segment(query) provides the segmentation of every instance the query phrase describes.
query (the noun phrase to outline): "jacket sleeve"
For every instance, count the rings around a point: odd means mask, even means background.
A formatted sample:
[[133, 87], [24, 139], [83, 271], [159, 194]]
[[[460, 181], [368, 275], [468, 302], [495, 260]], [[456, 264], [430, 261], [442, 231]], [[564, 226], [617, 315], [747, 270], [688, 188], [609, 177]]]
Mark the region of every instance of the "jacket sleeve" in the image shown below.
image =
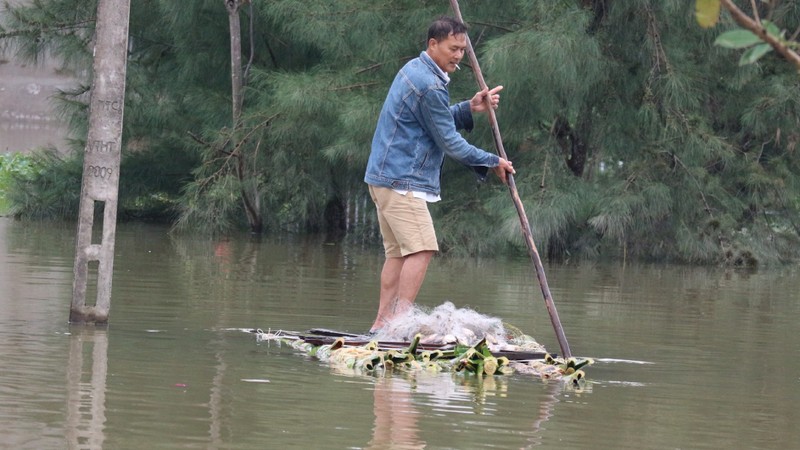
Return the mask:
[[476, 147], [469, 143], [464, 138], [457, 130], [457, 125], [473, 127], [472, 117], [468, 102], [464, 102], [454, 105], [455, 110], [447, 105], [448, 97], [446, 91], [442, 89], [430, 89], [422, 96], [420, 105], [421, 123], [437, 145], [450, 157], [467, 166], [495, 167], [499, 165], [499, 157]]
[[453, 116], [454, 123], [457, 130], [464, 130], [470, 133], [474, 127], [473, 116], [469, 105], [469, 101], [464, 101], [459, 103], [455, 104], [450, 107], [450, 110]]
[[[464, 101], [451, 106], [450, 109], [453, 115], [455, 125], [457, 130], [464, 130], [468, 132], [472, 131], [474, 127], [474, 123], [469, 101]], [[489, 169], [487, 166], [473, 165], [470, 167], [481, 182], [486, 181]]]

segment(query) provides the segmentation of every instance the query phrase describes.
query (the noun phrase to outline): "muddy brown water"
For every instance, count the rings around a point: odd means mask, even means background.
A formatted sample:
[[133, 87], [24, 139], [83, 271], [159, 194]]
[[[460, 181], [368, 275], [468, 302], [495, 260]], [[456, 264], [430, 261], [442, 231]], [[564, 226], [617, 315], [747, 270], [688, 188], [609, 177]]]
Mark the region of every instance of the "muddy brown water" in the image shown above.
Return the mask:
[[[598, 359], [587, 371], [590, 384], [582, 391], [519, 374], [481, 379], [460, 374], [400, 373], [369, 375], [339, 371], [286, 347], [260, 344], [241, 328], [304, 330], [314, 326], [362, 332], [368, 328], [376, 308], [377, 282], [382, 258], [379, 247], [327, 245], [317, 238], [269, 237], [257, 241], [244, 237], [214, 240], [192, 236], [170, 236], [164, 227], [123, 224], [118, 229], [110, 325], [101, 328], [67, 325], [71, 289], [75, 226], [71, 224], [22, 223], [0, 217], [0, 430], [0, 448], [21, 449], [110, 448], [260, 449], [267, 448], [403, 448], [714, 449], [727, 448], [786, 449], [800, 443], [800, 338], [798, 332], [800, 279], [797, 268], [744, 272], [694, 267], [603, 264], [546, 267], [548, 278], [573, 353]], [[436, 259], [420, 295], [422, 305], [435, 306], [447, 300], [503, 319], [529, 333], [553, 350], [558, 346], [527, 259]]]

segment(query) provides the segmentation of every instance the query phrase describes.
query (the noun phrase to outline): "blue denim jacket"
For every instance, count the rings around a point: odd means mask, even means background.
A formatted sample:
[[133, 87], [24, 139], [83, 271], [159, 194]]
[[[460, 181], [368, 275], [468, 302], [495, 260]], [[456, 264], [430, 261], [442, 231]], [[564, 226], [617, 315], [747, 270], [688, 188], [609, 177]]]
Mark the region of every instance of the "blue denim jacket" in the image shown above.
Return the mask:
[[487, 168], [499, 166], [499, 157], [471, 145], [458, 133], [458, 129], [472, 130], [473, 124], [472, 116], [468, 100], [449, 107], [449, 95], [443, 74], [424, 50], [419, 57], [408, 62], [396, 75], [381, 111], [373, 139], [364, 181], [369, 184], [393, 189], [419, 191], [440, 195], [440, 176], [445, 154], [468, 166], [473, 166], [482, 178], [486, 176]]

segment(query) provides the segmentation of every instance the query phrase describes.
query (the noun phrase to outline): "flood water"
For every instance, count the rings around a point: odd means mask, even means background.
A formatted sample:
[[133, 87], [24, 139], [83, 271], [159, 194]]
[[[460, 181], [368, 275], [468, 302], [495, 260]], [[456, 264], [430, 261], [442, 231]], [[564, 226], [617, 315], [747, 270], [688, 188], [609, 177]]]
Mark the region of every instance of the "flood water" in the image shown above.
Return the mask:
[[[243, 328], [305, 330], [314, 326], [366, 332], [376, 310], [378, 274], [383, 260], [379, 247], [328, 245], [316, 238], [270, 237], [257, 241], [244, 236], [222, 241], [192, 236], [170, 236], [164, 227], [125, 223], [118, 228], [111, 315], [109, 327], [70, 326], [67, 321], [71, 292], [75, 226], [71, 224], [25, 223], [0, 219], [0, 449], [107, 448], [259, 449], [274, 448], [386, 449], [390, 448], [465, 449], [469, 448], [648, 449], [794, 448], [800, 440], [800, 336], [800, 279], [798, 267], [750, 272], [690, 267], [601, 264], [546, 266], [547, 277], [573, 354], [598, 359], [587, 371], [589, 382], [584, 391], [520, 374], [482, 379], [467, 375], [393, 372], [376, 376], [337, 372], [321, 362], [285, 347], [257, 343]], [[489, 260], [436, 258], [418, 300], [430, 308], [448, 300], [500, 318], [532, 335], [554, 352], [559, 349], [528, 259]]]
[[53, 98], [60, 90], [70, 90], [78, 84], [78, 80], [60, 72], [57, 64], [43, 54], [41, 60], [36, 64], [26, 64], [19, 61], [9, 61], [0, 57], [0, 154], [15, 152], [29, 152], [39, 148], [57, 148], [64, 152], [67, 148], [68, 131], [66, 121], [58, 116]]

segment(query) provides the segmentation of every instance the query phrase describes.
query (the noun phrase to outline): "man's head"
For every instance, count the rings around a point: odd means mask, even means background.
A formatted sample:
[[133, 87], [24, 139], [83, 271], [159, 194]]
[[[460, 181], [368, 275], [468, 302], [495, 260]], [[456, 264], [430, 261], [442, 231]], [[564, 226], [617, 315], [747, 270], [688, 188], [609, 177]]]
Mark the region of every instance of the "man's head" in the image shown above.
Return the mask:
[[443, 16], [434, 21], [428, 29], [427, 48], [426, 52], [441, 69], [447, 73], [451, 73], [455, 71], [457, 65], [463, 57], [467, 47], [466, 25], [456, 19], [451, 17]]

